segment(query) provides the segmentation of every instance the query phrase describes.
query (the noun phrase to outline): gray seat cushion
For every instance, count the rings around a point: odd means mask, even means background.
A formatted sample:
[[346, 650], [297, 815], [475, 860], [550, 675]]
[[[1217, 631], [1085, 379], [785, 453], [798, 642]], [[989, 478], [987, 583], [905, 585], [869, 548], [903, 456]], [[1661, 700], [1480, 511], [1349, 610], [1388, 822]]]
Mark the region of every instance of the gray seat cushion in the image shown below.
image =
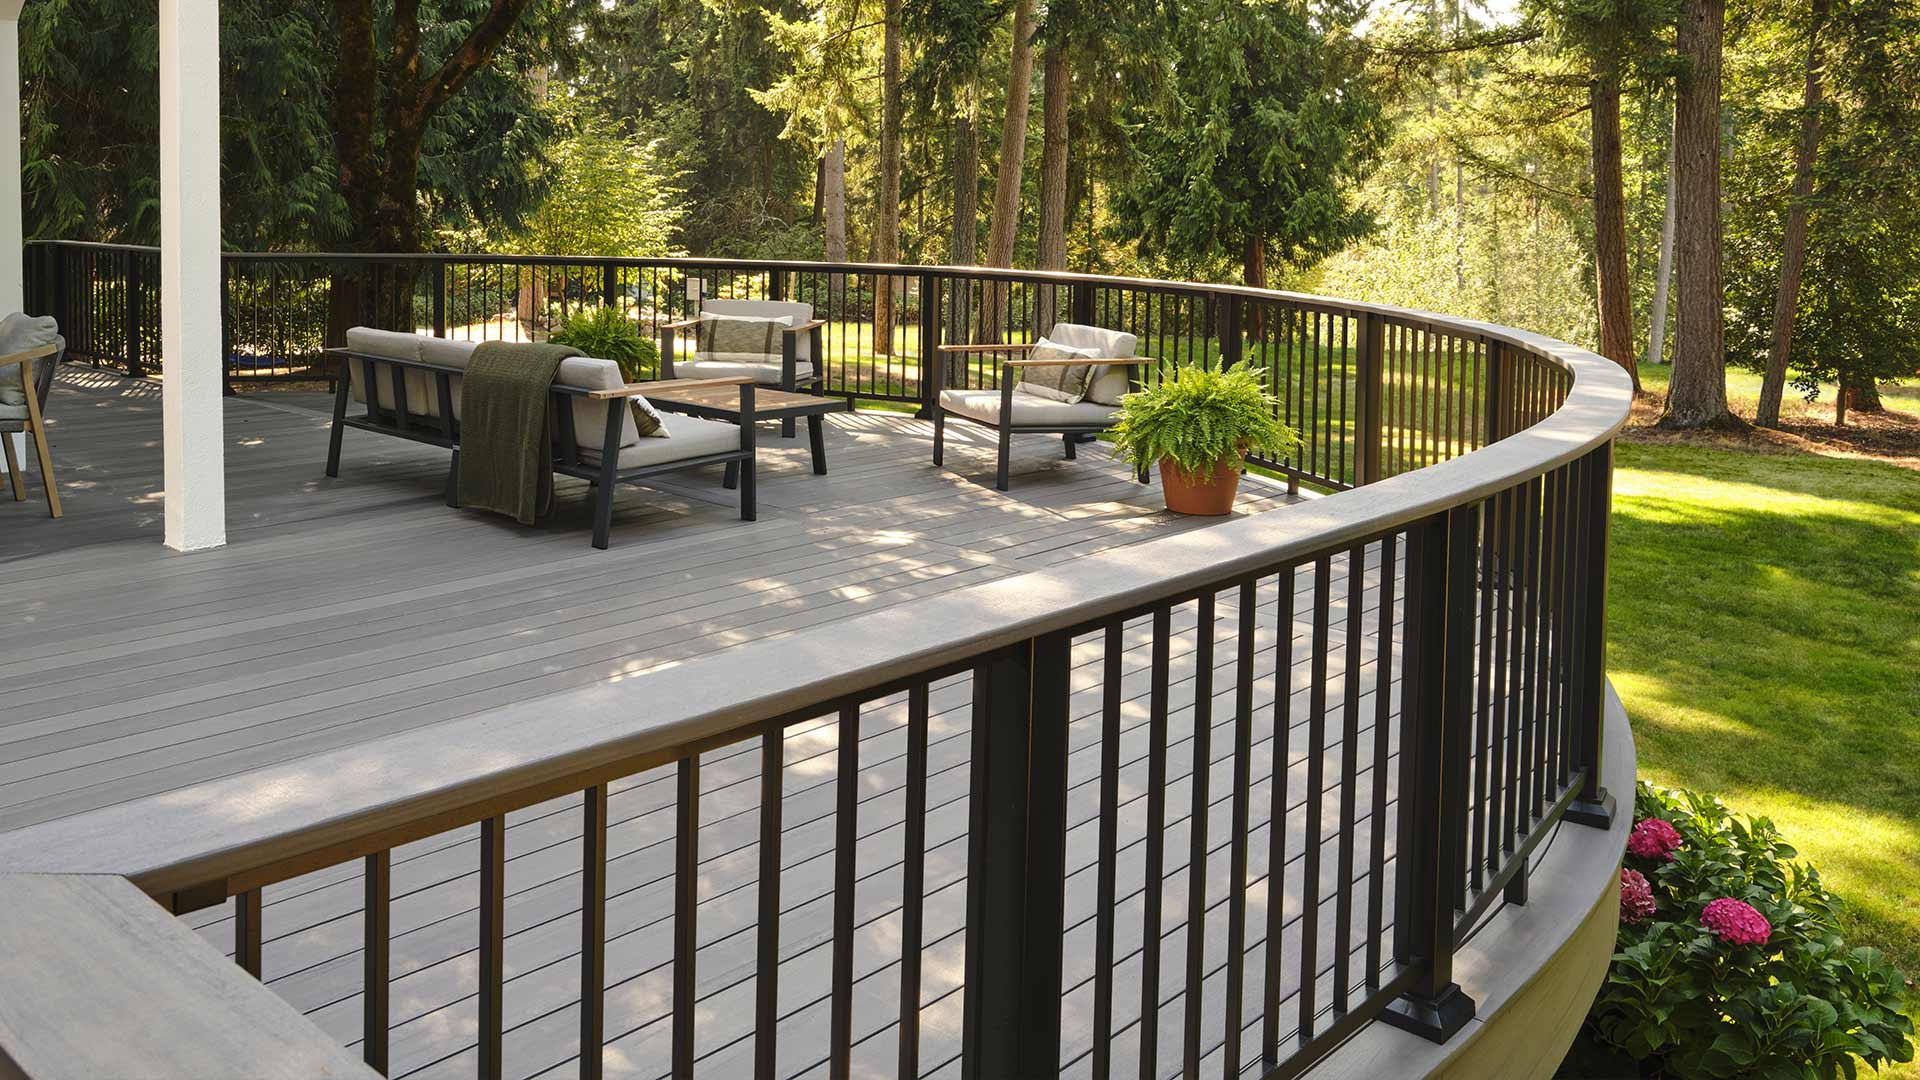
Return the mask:
[[28, 416], [27, 409], [24, 401], [20, 404], [12, 404], [0, 403], [0, 423], [15, 421], [24, 423]]
[[[756, 363], [698, 359], [674, 364], [674, 374], [679, 379], [700, 379], [744, 376], [754, 379], [757, 384], [778, 387], [782, 384], [783, 370], [781, 363]], [[812, 378], [813, 364], [801, 362], [794, 367], [797, 382]]]
[[[628, 469], [696, 458], [741, 449], [741, 432], [739, 426], [731, 423], [677, 414], [664, 414], [663, 420], [670, 434], [669, 438], [639, 439], [636, 444], [622, 449], [618, 461], [619, 468]], [[583, 446], [580, 451], [580, 460], [590, 465], [600, 464], [600, 454]]]
[[[60, 339], [56, 320], [50, 316], [32, 316], [17, 311], [0, 320], [0, 356], [10, 355], [53, 343]], [[11, 365], [0, 369], [0, 406], [25, 406], [25, 386], [33, 376], [29, 374], [29, 367], [36, 374], [49, 359], [44, 358], [29, 365]]]
[[[1016, 389], [1012, 396], [1013, 422], [1015, 426], [1106, 427], [1115, 422], [1119, 414], [1119, 408], [1088, 400], [1072, 403], [1056, 401], [1021, 392]], [[940, 404], [949, 411], [995, 426], [999, 423], [1000, 395], [999, 390], [962, 390], [951, 389], [940, 392]]]

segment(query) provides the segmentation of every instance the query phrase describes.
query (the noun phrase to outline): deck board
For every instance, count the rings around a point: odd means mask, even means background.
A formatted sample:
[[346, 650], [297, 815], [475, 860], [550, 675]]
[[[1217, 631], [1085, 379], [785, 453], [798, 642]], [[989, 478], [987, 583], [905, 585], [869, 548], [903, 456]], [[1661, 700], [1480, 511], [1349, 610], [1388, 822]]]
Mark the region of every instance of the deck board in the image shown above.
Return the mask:
[[[772, 635], [826, 632], [846, 616], [1209, 523], [1170, 515], [1098, 446], [1064, 462], [1057, 438], [1017, 439], [1012, 493], [992, 490], [992, 443], [968, 424], [949, 428], [948, 471], [931, 467], [931, 426], [898, 413], [864, 412], [828, 417], [829, 477], [809, 474], [804, 443], [762, 430], [761, 521], [741, 524], [714, 468], [619, 492], [611, 551], [588, 548], [582, 484], [561, 482], [555, 519], [531, 529], [442, 506], [443, 452], [349, 431], [340, 479], [322, 477], [326, 426], [315, 394], [228, 399], [230, 547], [183, 558], [158, 545], [158, 394], [84, 369], [62, 375], [49, 424], [70, 517], [57, 523], [0, 503], [0, 582], [25, 599], [27, 619], [0, 632], [0, 831], [670, 664]], [[427, 1077], [473, 1074], [477, 827], [396, 848], [392, 864], [392, 1075]], [[577, 1052], [580, 809], [569, 797], [508, 815], [506, 1073], [514, 1078], [571, 1073]], [[1247, 1048], [1257, 1054], [1274, 759], [1287, 781], [1283, 1008], [1298, 990], [1307, 820], [1310, 571], [1284, 597], [1272, 579], [1258, 590], [1248, 857]], [[669, 769], [610, 786], [607, 1075], [650, 1079], [667, 1073], [674, 784]], [[703, 756], [697, 1034], [700, 1076], [746, 1076], [752, 1057], [759, 758], [753, 741]], [[825, 1076], [837, 727], [812, 720], [789, 727], [785, 741], [780, 1076]], [[861, 716], [854, 1065], [858, 1076], [894, 1075], [906, 708], [900, 697], [868, 704]], [[964, 932], [970, 684], [959, 675], [931, 692], [921, 1026], [923, 1076], [957, 1076]], [[347, 863], [266, 889], [264, 969], [268, 984], [348, 1046], [360, 1040], [360, 866]], [[1087, 1073], [1102, 694], [1100, 638], [1076, 641], [1069, 754], [1065, 1076]], [[1139, 619], [1124, 628], [1116, 955], [1115, 1068], [1138, 1072], [1150, 627]], [[1178, 1071], [1193, 800], [1196, 629], [1190, 605], [1176, 612], [1170, 652], [1159, 1074]], [[1204, 863], [1207, 1055], [1218, 1054], [1222, 1015], [1234, 709], [1236, 596], [1220, 596]], [[1340, 763], [1348, 559], [1331, 559], [1333, 651], [1328, 658], [1320, 951], [1306, 967], [1328, 986]], [[1372, 791], [1374, 694], [1375, 637], [1380, 567], [1367, 553], [1356, 752], [1362, 792]], [[231, 906], [185, 916], [209, 941], [232, 950]], [[1242, 490], [1241, 513], [1289, 503], [1283, 486], [1253, 476]], [[1358, 840], [1376, 827], [1362, 798]], [[1394, 767], [1383, 777], [1392, 819]]]

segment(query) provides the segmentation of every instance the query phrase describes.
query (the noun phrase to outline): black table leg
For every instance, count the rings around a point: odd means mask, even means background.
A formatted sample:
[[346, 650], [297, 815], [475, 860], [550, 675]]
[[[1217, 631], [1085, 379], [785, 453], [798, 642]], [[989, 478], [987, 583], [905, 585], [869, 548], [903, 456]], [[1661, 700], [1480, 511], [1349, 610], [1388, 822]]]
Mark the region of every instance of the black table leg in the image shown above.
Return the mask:
[[824, 418], [818, 413], [807, 417], [813, 468], [815, 475], [827, 475], [824, 441]]

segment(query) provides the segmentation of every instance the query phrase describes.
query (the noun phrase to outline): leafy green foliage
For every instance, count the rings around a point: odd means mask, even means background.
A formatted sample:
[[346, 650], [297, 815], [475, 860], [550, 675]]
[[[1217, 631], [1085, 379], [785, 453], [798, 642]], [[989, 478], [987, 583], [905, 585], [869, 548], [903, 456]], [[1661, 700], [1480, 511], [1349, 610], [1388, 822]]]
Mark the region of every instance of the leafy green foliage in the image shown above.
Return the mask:
[[[1675, 826], [1683, 841], [1670, 859], [1628, 857], [1628, 867], [1648, 877], [1657, 906], [1651, 919], [1621, 926], [1612, 966], [1581, 1034], [1587, 1058], [1609, 1049], [1637, 1063], [1645, 1075], [1691, 1078], [1823, 1078], [1855, 1074], [1855, 1057], [1873, 1066], [1913, 1059], [1913, 1025], [1902, 1012], [1903, 976], [1871, 948], [1848, 948], [1838, 929], [1838, 902], [1765, 818], [1739, 818], [1712, 797], [1657, 788], [1643, 783], [1636, 794], [1635, 819], [1661, 818]], [[1723, 897], [1744, 901], [1764, 916], [1772, 929], [1764, 944], [1730, 945], [1700, 924], [1705, 905]]]
[[1164, 364], [1159, 379], [1149, 389], [1126, 395], [1122, 400], [1120, 421], [1113, 431], [1115, 455], [1142, 469], [1170, 459], [1186, 472], [1206, 471], [1222, 460], [1242, 461], [1248, 453], [1260, 452], [1281, 459], [1300, 445], [1300, 433], [1278, 419], [1279, 401], [1265, 389], [1264, 370], [1247, 363], [1223, 371], [1197, 365]]
[[1372, 216], [1352, 198], [1354, 186], [1366, 177], [1391, 132], [1353, 27], [1365, 6], [1341, 0], [1296, 5], [1244, 0], [1191, 0], [1165, 7], [1162, 62], [1170, 71], [1167, 89], [1157, 100], [1134, 105], [1125, 117], [1131, 167], [1115, 193], [1116, 228], [1145, 247], [1174, 251], [1186, 258], [1241, 258], [1252, 244], [1263, 244], [1282, 260], [1312, 260], [1330, 254], [1371, 229]]
[[657, 367], [659, 358], [657, 346], [642, 335], [636, 322], [616, 307], [600, 305], [575, 310], [568, 314], [560, 326], [549, 335], [549, 342], [571, 346], [592, 357], [613, 360], [619, 364], [624, 378], [631, 383], [649, 377]]

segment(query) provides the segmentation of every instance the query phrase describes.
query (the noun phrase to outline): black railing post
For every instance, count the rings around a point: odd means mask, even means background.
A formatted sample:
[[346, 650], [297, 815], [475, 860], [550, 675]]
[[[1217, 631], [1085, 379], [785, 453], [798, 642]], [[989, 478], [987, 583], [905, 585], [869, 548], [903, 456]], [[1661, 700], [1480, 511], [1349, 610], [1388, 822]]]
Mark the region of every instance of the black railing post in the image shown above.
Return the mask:
[[1218, 305], [1216, 324], [1219, 340], [1221, 369], [1226, 370], [1239, 363], [1243, 357], [1243, 346], [1240, 305], [1239, 298], [1230, 294], [1218, 294], [1215, 301]]
[[438, 338], [447, 338], [446, 305], [447, 265], [443, 259], [435, 259], [432, 264], [430, 281], [433, 292], [432, 303], [433, 335]]
[[68, 340], [70, 350], [79, 340], [77, 335], [78, 323], [73, 319], [68, 303], [67, 247], [63, 244], [55, 244], [50, 247], [49, 271], [51, 282], [52, 311], [57, 323]]
[[1574, 607], [1578, 624], [1575, 629], [1572, 678], [1574, 734], [1573, 764], [1583, 772], [1581, 791], [1565, 813], [1566, 820], [1600, 828], [1611, 828], [1616, 810], [1615, 798], [1600, 782], [1605, 711], [1605, 631], [1613, 446], [1610, 440], [1581, 458], [1573, 470], [1580, 474], [1577, 530], [1581, 537], [1575, 580], [1579, 595]]
[[786, 287], [785, 271], [778, 269], [772, 269], [767, 272], [766, 299], [770, 301], [786, 301]]
[[1356, 487], [1383, 480], [1385, 377], [1384, 373], [1385, 327], [1384, 319], [1362, 311], [1355, 316], [1358, 326], [1354, 364], [1355, 376], [1356, 417], [1354, 437]]
[[1087, 282], [1076, 282], [1070, 288], [1070, 306], [1073, 322], [1084, 325], [1093, 325], [1095, 320], [1096, 300], [1095, 285]]
[[1486, 442], [1490, 444], [1511, 435], [1506, 421], [1507, 403], [1507, 389], [1511, 381], [1511, 354], [1508, 345], [1498, 341], [1490, 341], [1488, 347], [1488, 356], [1485, 409], [1486, 413]]
[[125, 260], [126, 268], [124, 276], [125, 299], [124, 316], [127, 370], [130, 377], [139, 378], [145, 374], [141, 348], [141, 291], [140, 252], [128, 250]]
[[966, 930], [966, 978], [963, 1011], [962, 1076], [965, 1080], [1023, 1080], [1057, 1075], [1061, 1045], [1067, 744], [1070, 662], [1070, 639], [1057, 633], [1001, 652], [974, 670], [973, 745]]
[[1405, 670], [1403, 688], [1395, 954], [1421, 971], [1418, 982], [1381, 1015], [1386, 1022], [1437, 1042], [1445, 1042], [1474, 1016], [1475, 1004], [1453, 980], [1454, 918], [1463, 894], [1472, 697], [1476, 538], [1480, 506], [1456, 507], [1408, 529]]
[[933, 274], [923, 272], [919, 279], [920, 310], [919, 315], [920, 337], [919, 395], [920, 407], [916, 415], [921, 419], [932, 419], [937, 402], [939, 389], [944, 381], [944, 358], [940, 352], [941, 338], [941, 280]]

